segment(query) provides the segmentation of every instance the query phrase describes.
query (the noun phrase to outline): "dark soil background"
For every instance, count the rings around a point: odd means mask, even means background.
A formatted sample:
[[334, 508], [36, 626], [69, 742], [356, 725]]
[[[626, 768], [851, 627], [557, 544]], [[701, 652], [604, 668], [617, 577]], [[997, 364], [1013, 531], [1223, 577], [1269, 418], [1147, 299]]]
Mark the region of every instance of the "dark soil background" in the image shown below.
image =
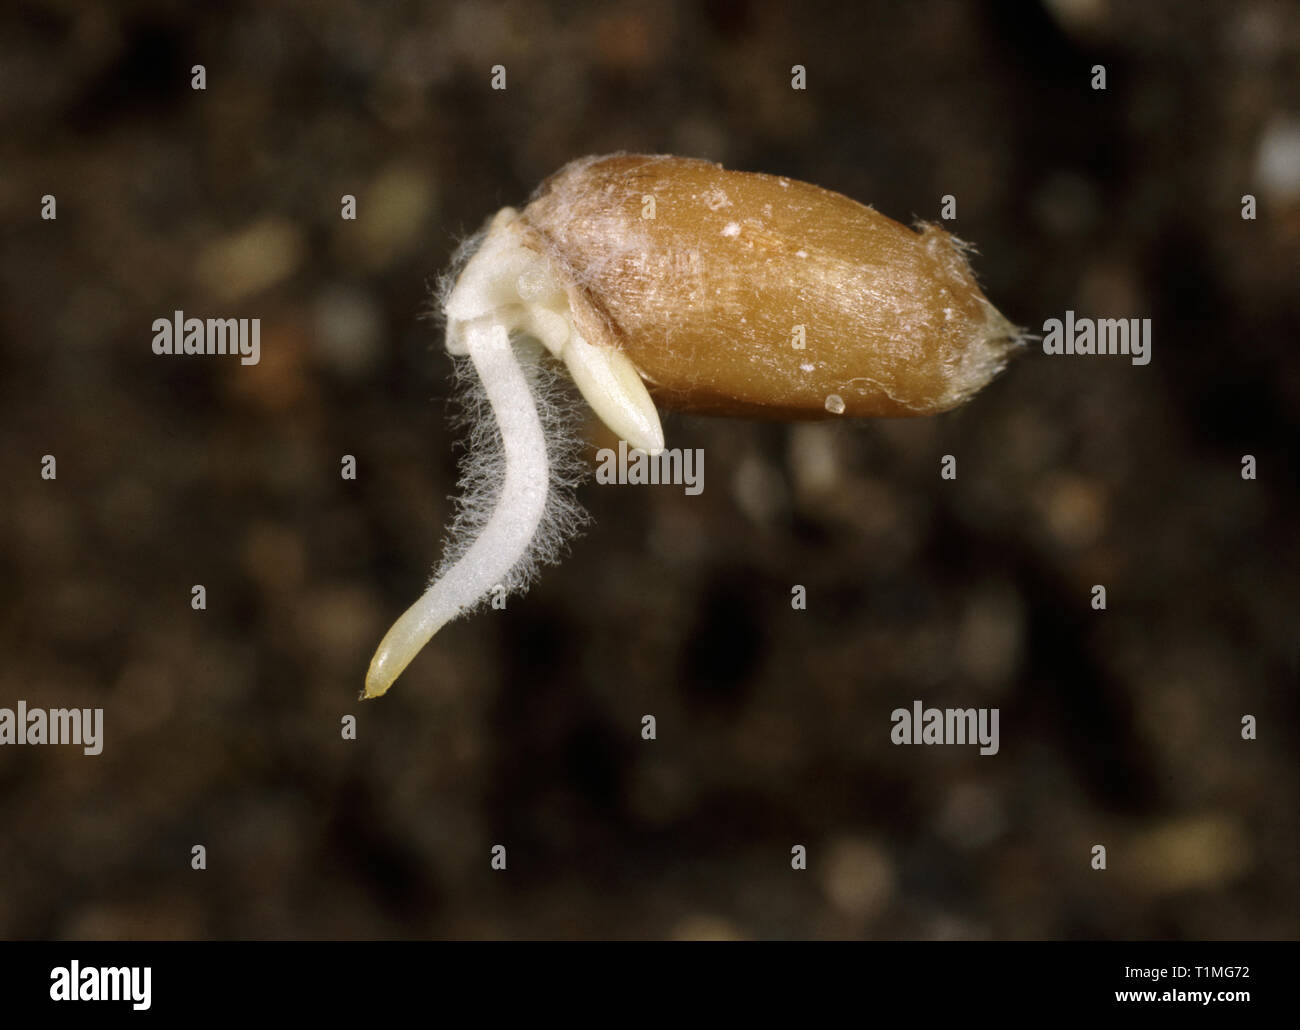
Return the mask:
[[[1297, 768], [1297, 413], [1300, 409], [1300, 6], [1282, 1], [803, 4], [67, 3], [7, 3], [0, 18], [0, 378], [5, 446], [0, 461], [0, 706], [103, 706], [105, 749], [0, 747], [0, 935], [7, 937], [571, 937], [1272, 938], [1300, 936]], [[1153, 360], [1046, 357], [1033, 346], [965, 409], [932, 419], [800, 425], [667, 416], [668, 445], [705, 449], [705, 489], [585, 486], [594, 526], [528, 596], [445, 628], [382, 701], [355, 700], [380, 635], [422, 589], [450, 515], [458, 451], [446, 419], [450, 365], [428, 313], [431, 288], [459, 239], [574, 156], [619, 150], [680, 153], [814, 181], [905, 221], [937, 218], [944, 193], [959, 200], [953, 231], [979, 245], [976, 269], [996, 306], [1031, 330], [1070, 307], [1082, 315], [1153, 318]], [[262, 363], [154, 357], [151, 322], [173, 312], [262, 319]], [[889, 712], [912, 703], [1001, 708], [1001, 751], [891, 746]], [[494, 843], [508, 846], [508, 871], [488, 869]], [[942, 455], [958, 456], [959, 479], [939, 479]], [[358, 457], [358, 481], [340, 479], [341, 455]], [[488, 88], [493, 64], [507, 66], [508, 90]], [[658, 740], [639, 739], [644, 713], [657, 715]], [[357, 196], [358, 220], [340, 219], [341, 195]], [[792, 845], [807, 845], [808, 871], [791, 870]], [[808, 587], [808, 611], [790, 609], [794, 583]], [[57, 221], [40, 219], [41, 195], [57, 196]], [[808, 90], [791, 90], [791, 65], [806, 65]], [[1259, 719], [1258, 741], [1240, 739], [1244, 714]], [[1090, 609], [1095, 583], [1108, 587], [1108, 611]], [[58, 480], [41, 480], [42, 455], [57, 456]], [[207, 586], [208, 610], [190, 609], [194, 583]], [[359, 740], [340, 739], [345, 714], [358, 717]], [[1108, 89], [1090, 89], [1092, 65], [1106, 65]], [[207, 847], [208, 869], [190, 869], [192, 845]], [[1258, 480], [1240, 477], [1243, 454], [1257, 457]], [[1097, 843], [1108, 846], [1107, 871], [1089, 867]], [[1240, 217], [1245, 193], [1258, 197], [1258, 219]]]

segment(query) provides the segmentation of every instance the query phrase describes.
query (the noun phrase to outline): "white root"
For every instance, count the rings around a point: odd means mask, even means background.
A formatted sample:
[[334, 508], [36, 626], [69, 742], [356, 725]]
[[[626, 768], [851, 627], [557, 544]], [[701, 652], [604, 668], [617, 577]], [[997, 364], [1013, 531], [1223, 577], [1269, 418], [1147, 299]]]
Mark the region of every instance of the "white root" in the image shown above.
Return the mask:
[[550, 472], [542, 424], [527, 381], [504, 324], [481, 318], [463, 327], [463, 340], [498, 424], [504, 460], [504, 473], [494, 511], [472, 544], [393, 625], [378, 647], [367, 674], [363, 698], [382, 696], [414, 657], [442, 626], [479, 602], [493, 587], [505, 581], [513, 568], [527, 554], [546, 509]]

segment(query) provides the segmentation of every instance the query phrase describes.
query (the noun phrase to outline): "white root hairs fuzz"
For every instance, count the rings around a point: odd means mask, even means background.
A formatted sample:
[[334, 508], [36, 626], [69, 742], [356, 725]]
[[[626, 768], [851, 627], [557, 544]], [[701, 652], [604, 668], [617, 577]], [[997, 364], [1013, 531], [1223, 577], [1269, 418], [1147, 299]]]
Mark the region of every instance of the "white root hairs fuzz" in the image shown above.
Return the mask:
[[[538, 342], [518, 333], [511, 340], [543, 430], [549, 471], [546, 504], [533, 538], [501, 580], [459, 613], [465, 615], [484, 607], [499, 586], [507, 597], [526, 593], [542, 567], [559, 563], [568, 546], [592, 520], [576, 496], [576, 489], [591, 475], [582, 454], [584, 445], [580, 429], [584, 416], [581, 398], [558, 362], [549, 359]], [[453, 388], [449, 406], [449, 423], [458, 438], [453, 447], [463, 448], [453, 514], [444, 531], [443, 553], [428, 582], [429, 587], [445, 575], [481, 534], [499, 502], [505, 473], [505, 455], [500, 428], [483, 384], [468, 357], [451, 355]], [[432, 319], [446, 333], [445, 306], [463, 270], [490, 232], [490, 222], [458, 244], [446, 272], [437, 281]]]
[[[581, 402], [571, 382], [557, 363], [546, 359], [539, 345], [529, 339], [512, 340], [544, 432], [549, 475], [545, 509], [527, 549], [517, 558], [500, 583], [506, 596], [521, 594], [531, 586], [542, 566], [555, 564], [564, 556], [567, 546], [591, 520], [577, 498], [575, 489], [591, 475], [583, 454]], [[501, 433], [483, 385], [467, 357], [452, 357], [454, 382], [453, 412], [450, 421], [461, 437], [456, 446], [466, 449], [461, 459], [454, 516], [445, 528], [443, 554], [429, 581], [430, 586], [446, 574], [478, 538], [497, 507], [505, 474], [505, 457]], [[493, 596], [490, 591], [460, 610], [463, 615], [482, 607]]]

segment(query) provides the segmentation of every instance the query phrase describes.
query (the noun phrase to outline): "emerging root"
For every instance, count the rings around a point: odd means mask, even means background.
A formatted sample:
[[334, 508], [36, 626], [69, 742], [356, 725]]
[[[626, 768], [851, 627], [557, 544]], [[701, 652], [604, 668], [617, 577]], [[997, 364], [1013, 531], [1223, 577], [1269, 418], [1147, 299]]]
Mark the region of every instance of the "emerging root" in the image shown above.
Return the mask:
[[378, 647], [367, 673], [363, 699], [382, 696], [414, 657], [443, 625], [478, 604], [495, 586], [508, 582], [513, 570], [528, 553], [546, 510], [551, 475], [543, 426], [527, 379], [505, 326], [483, 318], [464, 327], [463, 341], [494, 415], [499, 433], [504, 467], [495, 509], [471, 544], [394, 624]]
[[468, 396], [470, 442], [461, 482], [462, 495], [450, 531], [444, 562], [427, 591], [391, 626], [371, 662], [362, 698], [380, 697], [442, 625], [477, 606], [499, 587], [506, 594], [525, 588], [538, 564], [555, 560], [566, 541], [587, 518], [568, 489], [580, 478], [576, 442], [579, 414], [568, 407], [539, 359], [544, 350], [556, 358], [596, 415], [623, 439], [656, 455], [663, 449], [663, 435], [656, 407], [632, 362], [617, 347], [592, 345], [576, 329], [568, 293], [547, 258], [525, 242], [516, 210], [500, 210], [481, 237], [472, 242], [441, 306], [447, 319], [447, 349], [453, 357], [472, 365], [475, 383]]

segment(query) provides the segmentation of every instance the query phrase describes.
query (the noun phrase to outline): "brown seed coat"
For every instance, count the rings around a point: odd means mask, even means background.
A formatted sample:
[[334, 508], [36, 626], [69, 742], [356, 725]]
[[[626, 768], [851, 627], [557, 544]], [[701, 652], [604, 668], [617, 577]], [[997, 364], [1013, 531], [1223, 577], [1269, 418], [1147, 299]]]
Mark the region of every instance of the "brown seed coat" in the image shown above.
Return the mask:
[[[657, 402], [666, 407], [714, 414], [825, 417], [843, 401], [842, 414], [854, 416], [920, 415], [946, 411], [969, 398], [1000, 371], [1019, 333], [986, 299], [974, 279], [961, 242], [934, 224], [918, 233], [834, 191], [772, 175], [729, 171], [709, 161], [665, 156], [616, 155], [578, 159], [545, 180], [521, 216], [528, 243], [547, 256], [565, 287], [578, 331], [591, 343], [620, 347], [640, 371]], [[805, 347], [794, 347], [796, 325], [804, 325]], [[654, 218], [642, 217], [652, 197]]]

